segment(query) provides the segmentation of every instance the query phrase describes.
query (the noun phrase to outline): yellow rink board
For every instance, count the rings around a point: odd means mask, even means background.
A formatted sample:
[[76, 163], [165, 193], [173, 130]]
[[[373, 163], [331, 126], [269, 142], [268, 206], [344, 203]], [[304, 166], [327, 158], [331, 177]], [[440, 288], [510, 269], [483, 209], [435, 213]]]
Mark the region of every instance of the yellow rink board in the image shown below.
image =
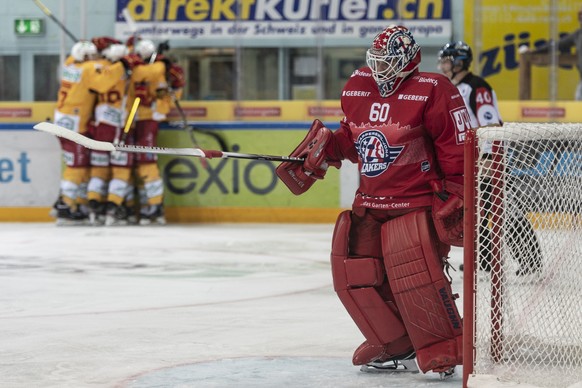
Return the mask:
[[[229, 222], [252, 223], [334, 223], [338, 215], [343, 209], [314, 209], [268, 208], [224, 208], [165, 207], [167, 222], [176, 223], [225, 223]], [[55, 218], [49, 217], [50, 207], [5, 207], [0, 209], [0, 222], [53, 222]]]

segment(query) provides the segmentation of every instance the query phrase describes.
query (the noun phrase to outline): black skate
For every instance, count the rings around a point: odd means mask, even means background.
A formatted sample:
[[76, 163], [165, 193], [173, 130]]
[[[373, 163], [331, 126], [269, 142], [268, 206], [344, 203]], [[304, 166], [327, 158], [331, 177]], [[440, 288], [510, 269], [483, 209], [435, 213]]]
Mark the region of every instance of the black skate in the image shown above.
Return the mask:
[[123, 206], [119, 206], [112, 202], [107, 202], [107, 208], [105, 216], [105, 226], [124, 226], [128, 224], [127, 218], [128, 214], [127, 213], [127, 209]]
[[53, 210], [51, 213], [56, 217], [56, 226], [75, 226], [84, 225], [87, 220], [87, 215], [78, 210], [73, 211], [60, 197], [53, 206]]
[[166, 220], [165, 218], [163, 205], [150, 205], [142, 207], [140, 211], [140, 218], [139, 225], [166, 225]]
[[104, 203], [101, 203], [95, 200], [90, 200], [88, 204], [89, 211], [88, 216], [89, 225], [96, 226], [105, 224], [105, 209], [106, 207]]

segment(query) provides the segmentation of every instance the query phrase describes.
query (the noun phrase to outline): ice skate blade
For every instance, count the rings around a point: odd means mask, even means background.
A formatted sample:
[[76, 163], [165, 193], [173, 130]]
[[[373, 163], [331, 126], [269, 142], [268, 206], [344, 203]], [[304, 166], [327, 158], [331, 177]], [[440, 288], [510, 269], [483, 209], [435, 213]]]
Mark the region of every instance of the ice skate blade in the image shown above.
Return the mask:
[[165, 218], [159, 217], [154, 220], [152, 220], [148, 218], [144, 218], [140, 219], [139, 224], [139, 225], [144, 226], [161, 226], [166, 225], [166, 221]]
[[105, 226], [111, 227], [112, 226], [125, 226], [128, 224], [126, 220], [120, 220], [112, 216], [107, 216], [105, 220]]
[[88, 225], [88, 224], [87, 220], [74, 220], [61, 218], [57, 218], [55, 224], [60, 227], [67, 227], [84, 226]]
[[410, 360], [399, 360], [396, 365], [392, 362], [380, 363], [371, 363], [364, 365], [360, 366], [360, 371], [366, 373], [379, 373], [386, 374], [407, 373], [411, 373], [415, 374], [420, 372], [416, 363], [414, 359]]

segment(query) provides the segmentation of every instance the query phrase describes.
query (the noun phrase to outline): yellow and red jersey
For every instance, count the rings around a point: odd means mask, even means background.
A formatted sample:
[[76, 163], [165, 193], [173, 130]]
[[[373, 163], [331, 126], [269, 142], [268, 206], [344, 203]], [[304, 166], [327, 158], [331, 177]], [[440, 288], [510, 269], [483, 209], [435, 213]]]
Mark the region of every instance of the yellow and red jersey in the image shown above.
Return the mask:
[[137, 97], [141, 97], [141, 102], [136, 115], [136, 121], [154, 119], [154, 112], [165, 114], [169, 112], [169, 104], [166, 108], [163, 103], [159, 108], [157, 105], [157, 100], [164, 99], [163, 95], [167, 94], [168, 85], [166, 78], [166, 65], [160, 61], [155, 63], [136, 66], [133, 70], [129, 98], [131, 102]]
[[64, 66], [62, 71], [61, 84], [58, 94], [58, 99], [55, 114], [55, 123], [80, 133], [85, 133], [87, 130], [87, 124], [93, 115], [93, 110], [95, 106], [97, 94], [107, 92], [124, 75], [125, 71], [122, 64], [118, 63], [109, 66], [101, 67], [97, 61], [87, 61], [80, 63], [74, 62]]
[[[111, 88], [103, 92], [102, 91], [97, 94], [97, 99], [95, 109], [95, 118], [96, 124], [103, 123], [116, 127], [123, 127], [125, 122], [127, 105], [127, 85], [129, 81], [124, 71], [120, 74], [116, 71], [104, 71], [99, 81], [107, 85], [114, 83]], [[104, 69], [108, 69], [112, 66], [118, 64], [114, 64], [104, 59]]]

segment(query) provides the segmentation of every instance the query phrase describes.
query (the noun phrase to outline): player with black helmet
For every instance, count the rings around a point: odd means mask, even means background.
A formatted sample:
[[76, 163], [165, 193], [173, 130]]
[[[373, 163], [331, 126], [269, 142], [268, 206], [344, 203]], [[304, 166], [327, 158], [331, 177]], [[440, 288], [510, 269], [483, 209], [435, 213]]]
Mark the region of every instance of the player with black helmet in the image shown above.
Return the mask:
[[[440, 51], [438, 57], [438, 69], [456, 85], [468, 108], [472, 123], [474, 127], [482, 127], [494, 125], [503, 126], [495, 92], [488, 82], [481, 77], [472, 73], [470, 67], [473, 57], [471, 47], [463, 41], [456, 41], [445, 44]], [[541, 270], [541, 253], [535, 233], [530, 223], [525, 216], [523, 209], [514, 209], [508, 212], [508, 226], [507, 243], [509, 248], [520, 264], [518, 275], [527, 274]], [[480, 244], [484, 248], [480, 250], [479, 265], [482, 270], [489, 272], [491, 268], [492, 238], [489, 226], [489, 216], [491, 205], [492, 186], [490, 177], [485, 177], [479, 186], [483, 193], [484, 211], [479, 228]], [[485, 168], [491, 163], [493, 143], [485, 140], [481, 145], [481, 158]]]

